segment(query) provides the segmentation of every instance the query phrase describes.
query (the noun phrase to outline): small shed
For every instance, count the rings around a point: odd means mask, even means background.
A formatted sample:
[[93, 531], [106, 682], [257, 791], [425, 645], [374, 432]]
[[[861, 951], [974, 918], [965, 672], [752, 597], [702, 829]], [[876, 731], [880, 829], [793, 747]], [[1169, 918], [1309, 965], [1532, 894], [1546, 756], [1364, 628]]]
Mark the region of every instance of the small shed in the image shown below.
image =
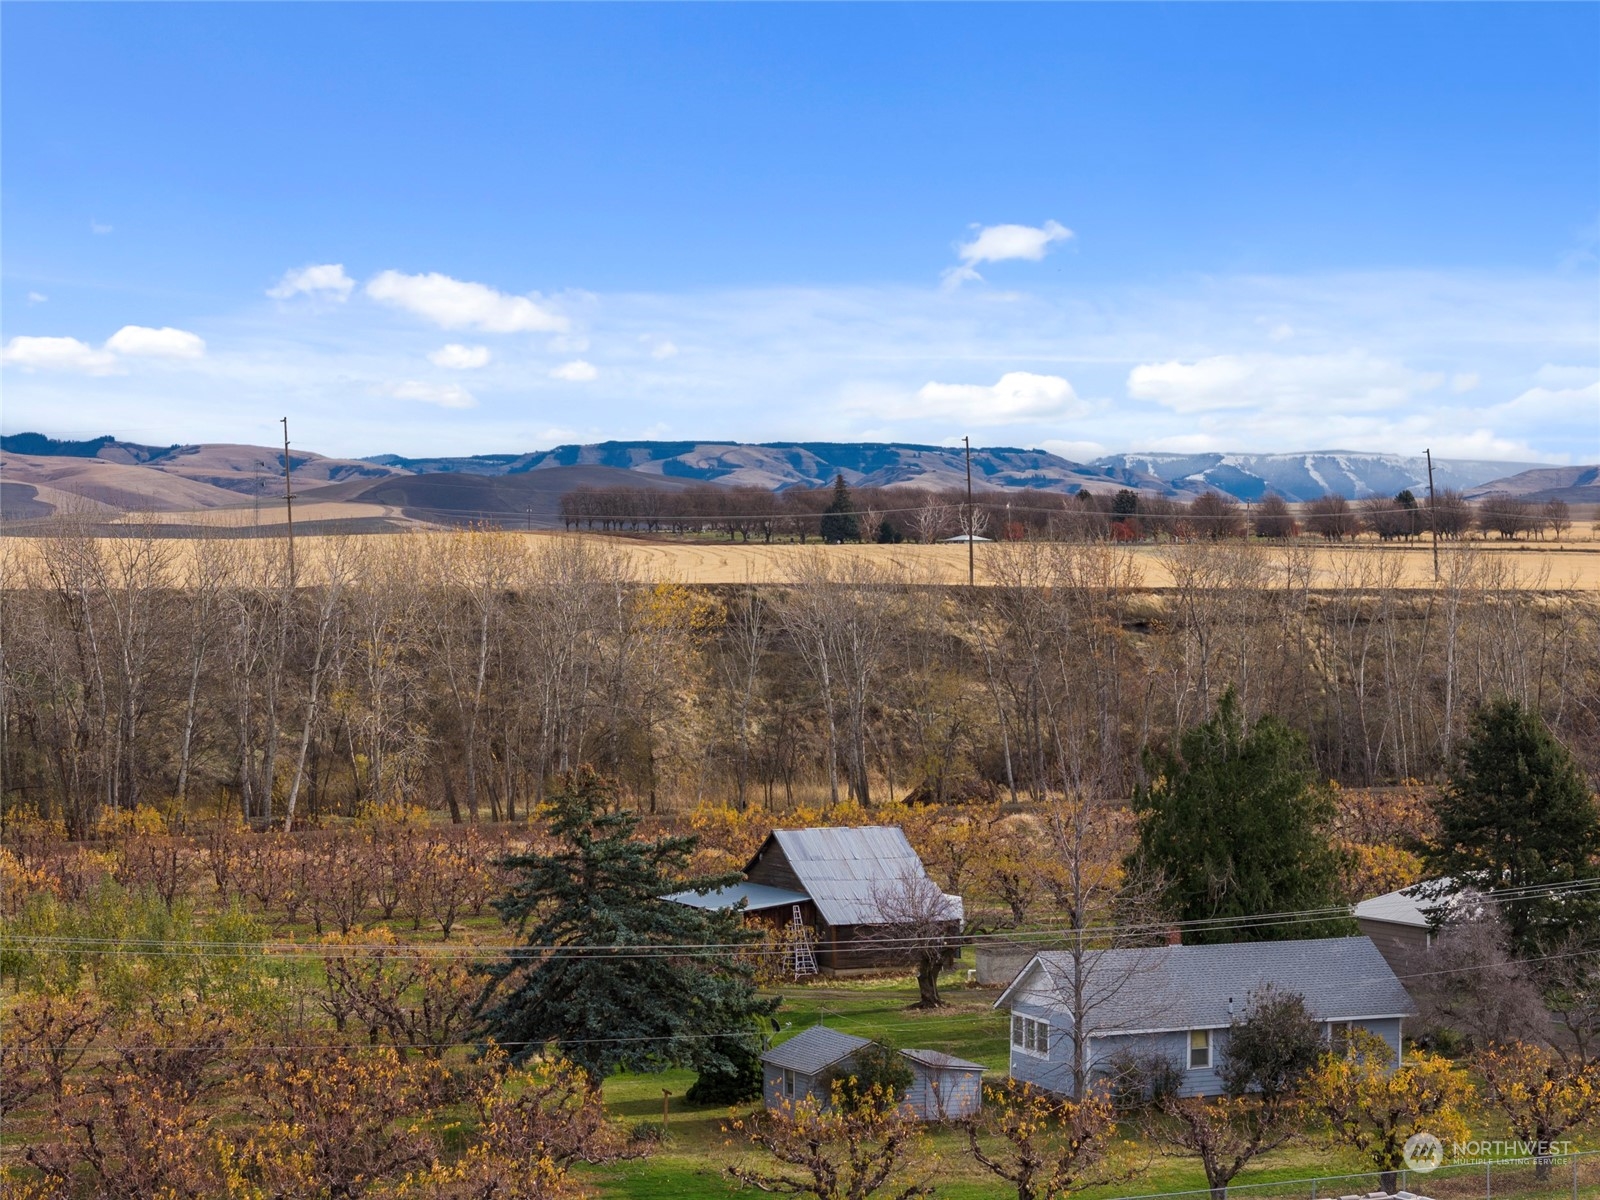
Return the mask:
[[[848, 1070], [856, 1053], [871, 1043], [866, 1039], [821, 1026], [809, 1027], [763, 1054], [763, 1100], [769, 1111], [798, 1104], [808, 1097], [821, 1106], [832, 1099], [822, 1077], [835, 1070]], [[981, 1081], [985, 1066], [936, 1051], [926, 1050], [901, 1050], [913, 1077], [904, 1102], [920, 1120], [938, 1122], [973, 1116], [980, 1110], [982, 1101]]]
[[832, 1068], [845, 1064], [861, 1049], [869, 1044], [869, 1040], [822, 1026], [813, 1026], [763, 1053], [763, 1096], [767, 1109], [776, 1109], [786, 1104], [795, 1105], [809, 1095], [819, 1104], [826, 1104], [830, 1097], [820, 1078]]
[[910, 1049], [901, 1052], [913, 1074], [913, 1082], [907, 1093], [907, 1101], [920, 1118], [927, 1121], [949, 1121], [975, 1116], [981, 1110], [983, 1066], [939, 1051]]

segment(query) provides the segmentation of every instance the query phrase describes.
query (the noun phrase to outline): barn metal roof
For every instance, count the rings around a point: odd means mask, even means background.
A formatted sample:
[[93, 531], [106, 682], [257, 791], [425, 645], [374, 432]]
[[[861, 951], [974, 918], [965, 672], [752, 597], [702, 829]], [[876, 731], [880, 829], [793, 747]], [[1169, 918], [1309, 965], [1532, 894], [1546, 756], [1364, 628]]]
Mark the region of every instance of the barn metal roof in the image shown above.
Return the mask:
[[[865, 826], [773, 831], [771, 838], [776, 841], [822, 918], [831, 926], [882, 924], [880, 897], [908, 873], [925, 878], [925, 867], [898, 826]], [[961, 897], [946, 895], [948, 919], [957, 921], [964, 916]]]
[[[1151, 1032], [1225, 1027], [1248, 1010], [1251, 992], [1266, 985], [1302, 995], [1312, 1015], [1321, 1022], [1411, 1016], [1417, 1011], [1407, 992], [1370, 939], [1363, 937], [1337, 938], [1098, 951], [1088, 952], [1084, 971], [1086, 1031], [1094, 1034]], [[998, 1008], [1022, 1001], [1069, 1015], [1070, 1009], [1060, 998], [1071, 994], [1073, 956], [1062, 951], [1038, 953], [994, 1004]]]
[[743, 882], [704, 893], [688, 891], [673, 894], [664, 898], [683, 904], [703, 909], [720, 910], [737, 907], [742, 901], [748, 911], [758, 911], [803, 903], [810, 899], [807, 895], [761, 884]]
[[804, 1075], [815, 1076], [869, 1044], [869, 1040], [822, 1026], [812, 1026], [762, 1054], [762, 1062], [770, 1066], [791, 1070]]

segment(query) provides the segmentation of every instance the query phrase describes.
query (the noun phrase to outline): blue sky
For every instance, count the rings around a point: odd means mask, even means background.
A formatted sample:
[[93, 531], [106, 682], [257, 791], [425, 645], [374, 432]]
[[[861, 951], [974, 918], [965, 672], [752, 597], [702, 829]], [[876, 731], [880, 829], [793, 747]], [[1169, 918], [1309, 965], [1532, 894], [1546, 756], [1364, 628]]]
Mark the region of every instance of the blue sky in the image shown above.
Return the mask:
[[1041, 445], [1081, 458], [1123, 449], [1362, 449], [1562, 461], [1600, 459], [1600, 5], [1163, 5], [1058, 6], [5, 5], [0, 93], [4, 428], [158, 441], [266, 441], [286, 413], [300, 445], [338, 454], [502, 452], [605, 437], [887, 439]]

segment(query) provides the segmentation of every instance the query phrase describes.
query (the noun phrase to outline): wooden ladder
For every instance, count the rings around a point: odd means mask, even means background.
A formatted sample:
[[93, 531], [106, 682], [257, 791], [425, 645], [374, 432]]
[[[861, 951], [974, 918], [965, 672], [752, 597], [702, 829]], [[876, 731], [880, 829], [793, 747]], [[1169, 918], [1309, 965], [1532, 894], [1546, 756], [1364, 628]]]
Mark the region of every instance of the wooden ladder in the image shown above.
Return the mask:
[[802, 917], [801, 905], [795, 904], [792, 911], [792, 944], [793, 970], [794, 978], [798, 979], [819, 974], [814, 949]]

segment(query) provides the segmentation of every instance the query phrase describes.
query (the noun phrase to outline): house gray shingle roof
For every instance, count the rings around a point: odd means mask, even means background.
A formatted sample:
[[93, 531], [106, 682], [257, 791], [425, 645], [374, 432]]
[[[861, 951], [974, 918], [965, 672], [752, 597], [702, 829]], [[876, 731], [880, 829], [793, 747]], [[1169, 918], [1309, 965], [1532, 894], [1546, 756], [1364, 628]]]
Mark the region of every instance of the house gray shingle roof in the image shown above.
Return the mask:
[[868, 1044], [869, 1040], [821, 1026], [812, 1026], [762, 1054], [762, 1062], [769, 1066], [792, 1070], [804, 1075], [815, 1076]]
[[[866, 827], [776, 830], [772, 835], [824, 920], [831, 925], [880, 924], [880, 896], [908, 872], [924, 877], [924, 865], [899, 826], [870, 826]], [[960, 896], [947, 896], [951, 921], [963, 918], [963, 908]]]
[[[1323, 1021], [1414, 1015], [1417, 1010], [1406, 991], [1372, 942], [1366, 937], [1338, 938], [1196, 946], [1176, 946], [1090, 952], [1086, 966], [1086, 1033], [1095, 1034], [1225, 1027], [1248, 1009], [1250, 993], [1266, 985], [1302, 995], [1314, 1018]], [[1036, 956], [994, 1005], [1007, 1006], [1018, 993], [1042, 994], [1047, 1005], [1052, 994], [1066, 995], [1073, 976], [1072, 956], [1061, 952], [1045, 952]]]

